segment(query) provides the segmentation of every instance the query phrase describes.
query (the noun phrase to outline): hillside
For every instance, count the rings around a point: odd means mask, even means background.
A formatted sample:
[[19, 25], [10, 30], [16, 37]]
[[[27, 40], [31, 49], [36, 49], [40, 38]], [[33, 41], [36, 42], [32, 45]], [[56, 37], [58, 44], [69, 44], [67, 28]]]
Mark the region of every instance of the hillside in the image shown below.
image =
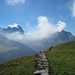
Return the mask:
[[35, 66], [34, 59], [38, 57], [38, 55], [34, 55], [32, 56], [28, 56], [15, 59], [12, 60], [8, 62], [1, 65], [0, 66], [0, 75], [33, 75], [35, 68], [34, 64]]
[[73, 42], [64, 43], [56, 46], [51, 49], [50, 52], [49, 52], [46, 54], [50, 65], [50, 71], [51, 75], [75, 75], [75, 41], [71, 41]]
[[[51, 75], [75, 75], [75, 41], [70, 42], [64, 43], [63, 43], [59, 45], [55, 46], [52, 48], [51, 49], [49, 52], [45, 51], [48, 53], [46, 53], [48, 60], [49, 64], [50, 68], [49, 66], [50, 74]], [[19, 57], [21, 58], [14, 59], [8, 62], [1, 65], [0, 66], [0, 75], [33, 75], [35, 68], [35, 64], [34, 60], [40, 56], [37, 55], [32, 55], [34, 56]]]
[[8, 61], [8, 60], [12, 60], [11, 59], [23, 56], [35, 54], [36, 52], [27, 46], [18, 42], [11, 40], [8, 39], [2, 35], [0, 35], [0, 64]]

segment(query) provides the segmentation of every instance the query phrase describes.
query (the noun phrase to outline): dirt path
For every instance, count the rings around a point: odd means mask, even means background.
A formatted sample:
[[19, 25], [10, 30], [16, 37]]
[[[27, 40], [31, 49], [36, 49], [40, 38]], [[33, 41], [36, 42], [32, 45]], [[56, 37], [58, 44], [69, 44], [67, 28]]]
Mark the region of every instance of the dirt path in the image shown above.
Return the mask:
[[35, 70], [34, 75], [49, 75], [49, 63], [48, 62], [45, 54], [44, 51], [41, 51], [39, 54], [40, 57], [39, 58], [35, 60], [36, 66], [36, 72]]

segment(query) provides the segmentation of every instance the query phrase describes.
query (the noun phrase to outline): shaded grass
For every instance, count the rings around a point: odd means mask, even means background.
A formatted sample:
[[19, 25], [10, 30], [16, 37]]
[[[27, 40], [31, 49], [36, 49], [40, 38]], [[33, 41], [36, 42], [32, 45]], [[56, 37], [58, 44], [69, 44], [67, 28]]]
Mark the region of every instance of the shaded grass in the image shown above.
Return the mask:
[[75, 75], [75, 41], [71, 41], [73, 42], [70, 42], [58, 45], [52, 48], [52, 50], [48, 53], [46, 54], [50, 65], [50, 69], [51, 75]]
[[0, 66], [0, 75], [33, 75], [35, 68], [35, 64], [34, 59], [38, 58], [38, 55], [34, 55], [32, 56], [28, 56], [15, 59], [12, 60], [8, 62], [1, 65]]

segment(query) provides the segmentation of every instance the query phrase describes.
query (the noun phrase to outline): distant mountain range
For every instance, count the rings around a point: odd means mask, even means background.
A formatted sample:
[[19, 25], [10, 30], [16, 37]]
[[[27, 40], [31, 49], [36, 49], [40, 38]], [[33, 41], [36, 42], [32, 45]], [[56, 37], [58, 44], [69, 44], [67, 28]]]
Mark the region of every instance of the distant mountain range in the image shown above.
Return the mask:
[[[30, 51], [34, 52], [31, 50], [32, 49], [38, 52], [38, 51], [47, 49], [48, 48], [52, 46], [54, 46], [58, 44], [71, 41], [75, 40], [75, 36], [73, 35], [69, 32], [62, 30], [64, 31], [58, 32], [52, 35], [54, 36], [50, 37], [49, 37], [40, 41], [37, 42], [37, 44], [33, 43], [35, 44], [31, 43], [29, 42], [31, 41], [26, 42], [22, 44], [20, 42], [20, 44], [24, 46], [23, 44], [24, 44], [31, 48], [30, 50]], [[13, 27], [9, 26], [8, 28], [0, 28], [0, 32], [2, 35], [8, 33], [20, 32], [20, 33], [24, 34], [25, 31], [23, 30], [21, 26], [17, 25], [15, 26], [14, 27], [12, 26]], [[2, 42], [4, 43], [4, 39]], [[1, 36], [0, 39], [1, 41]], [[24, 47], [23, 49], [25, 49]], [[38, 35], [37, 34], [37, 36], [38, 36]], [[16, 37], [16, 36], [15, 35], [15, 37]], [[6, 38], [6, 40], [7, 40], [7, 39]], [[8, 40], [9, 40], [9, 39], [8, 38]], [[14, 40], [14, 42], [15, 42], [15, 41]], [[11, 41], [11, 43], [12, 43], [12, 42]], [[17, 44], [16, 43], [16, 45], [17, 45]], [[7, 45], [6, 44], [6, 46], [7, 46]], [[21, 50], [22, 50], [22, 49], [21, 48]]]
[[55, 33], [52, 37], [49, 37], [39, 42], [40, 43], [42, 44], [40, 45], [41, 44], [37, 45], [30, 44], [28, 43], [27, 45], [34, 50], [38, 51], [37, 52], [41, 50], [44, 50], [52, 46], [56, 46], [55, 45], [67, 42], [75, 40], [75, 36], [73, 35], [69, 32], [63, 30], [63, 31]]
[[13, 58], [15, 58], [23, 56], [35, 54], [36, 52], [27, 46], [21, 43], [14, 41], [8, 39], [2, 35], [0, 35], [0, 64], [9, 60]]

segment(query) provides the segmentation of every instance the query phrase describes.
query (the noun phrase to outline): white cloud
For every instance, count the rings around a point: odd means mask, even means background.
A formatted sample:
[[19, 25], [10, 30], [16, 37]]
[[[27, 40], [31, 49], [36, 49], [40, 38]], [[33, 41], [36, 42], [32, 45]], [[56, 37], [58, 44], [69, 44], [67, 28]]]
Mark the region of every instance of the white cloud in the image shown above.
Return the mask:
[[43, 39], [48, 37], [54, 33], [56, 32], [56, 28], [50, 23], [47, 17], [41, 16], [39, 18], [38, 16], [38, 21], [37, 30], [35, 30], [35, 31], [30, 33], [30, 34], [33, 33], [33, 35], [32, 35], [34, 39]]
[[16, 41], [23, 42], [24, 38], [24, 35], [19, 32], [15, 32], [11, 34], [7, 34], [7, 36], [8, 38]]
[[65, 23], [61, 21], [59, 21], [57, 25], [58, 25], [57, 29], [60, 33], [66, 26], [66, 23]]
[[12, 28], [16, 27], [14, 28], [18, 28], [18, 24], [14, 23], [13, 25], [8, 25], [8, 27]]
[[70, 8], [72, 12], [72, 16], [75, 17], [75, 0], [72, 0], [71, 7]]
[[11, 5], [16, 5], [21, 3], [25, 3], [26, 0], [6, 0], [6, 2], [7, 4], [13, 6]]
[[[46, 39], [49, 37], [51, 37], [54, 33], [59, 32], [60, 32], [65, 28], [66, 24], [67, 23], [65, 23], [61, 21], [60, 21], [55, 25], [51, 24], [48, 19], [48, 18], [44, 16], [40, 16], [39, 18], [38, 16], [38, 24], [35, 31], [35, 28], [34, 30], [27, 33], [26, 32], [23, 34], [21, 34], [17, 32], [18, 33], [13, 33], [7, 36], [9, 38], [13, 40], [16, 40], [20, 42], [24, 43], [28, 41], [30, 42], [34, 42], [37, 41], [37, 42], [41, 40]], [[32, 26], [32, 28], [33, 28], [33, 27]], [[15, 37], [15, 38], [14, 39], [14, 37]]]

